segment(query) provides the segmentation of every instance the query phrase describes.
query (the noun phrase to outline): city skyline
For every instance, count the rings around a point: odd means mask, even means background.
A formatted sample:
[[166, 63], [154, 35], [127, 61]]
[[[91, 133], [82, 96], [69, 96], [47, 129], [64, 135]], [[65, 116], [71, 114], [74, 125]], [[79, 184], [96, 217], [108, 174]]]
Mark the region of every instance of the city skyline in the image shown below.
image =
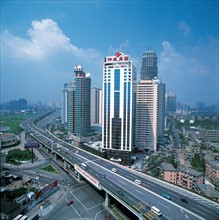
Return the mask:
[[65, 82], [72, 81], [74, 77], [74, 65], [83, 65], [85, 72], [91, 72], [92, 87], [102, 88], [102, 64], [105, 56], [112, 55], [119, 51], [130, 54], [132, 60], [137, 69], [138, 80], [140, 77], [142, 54], [149, 49], [156, 52], [158, 59], [158, 75], [166, 85], [166, 91], [174, 93], [180, 102], [202, 101], [209, 105], [218, 103], [218, 1], [186, 2], [171, 2], [167, 1], [161, 2], [153, 2], [131, 1], [125, 5], [123, 1], [117, 2], [108, 2], [96, 1], [86, 2], [62, 1], [34, 2], [1, 1], [1, 102], [5, 102], [23, 97], [32, 102], [40, 101], [45, 102], [52, 101], [56, 102], [61, 100], [60, 92]]

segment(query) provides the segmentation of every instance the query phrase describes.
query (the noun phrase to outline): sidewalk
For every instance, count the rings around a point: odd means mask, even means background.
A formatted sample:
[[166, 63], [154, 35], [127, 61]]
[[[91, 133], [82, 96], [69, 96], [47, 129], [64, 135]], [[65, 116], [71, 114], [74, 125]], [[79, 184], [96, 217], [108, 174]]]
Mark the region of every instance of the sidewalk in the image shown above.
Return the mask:
[[54, 209], [55, 207], [60, 201], [64, 199], [68, 192], [63, 189], [63, 187], [61, 188], [59, 188], [56, 192], [52, 194], [48, 197], [46, 199], [49, 203], [50, 201], [50, 205], [43, 209], [41, 209], [41, 206], [42, 202], [38, 204], [26, 214], [28, 217], [32, 217], [36, 215], [37, 214], [39, 215], [41, 219]]

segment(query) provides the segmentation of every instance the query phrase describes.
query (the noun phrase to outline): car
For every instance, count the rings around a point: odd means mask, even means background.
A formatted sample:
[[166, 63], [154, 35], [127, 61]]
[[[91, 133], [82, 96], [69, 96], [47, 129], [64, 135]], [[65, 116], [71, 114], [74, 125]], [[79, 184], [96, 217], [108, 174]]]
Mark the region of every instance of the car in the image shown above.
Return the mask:
[[216, 214], [219, 215], [219, 210], [218, 211], [217, 209]]
[[188, 202], [185, 198], [181, 198], [180, 200], [185, 203], [187, 204]]
[[124, 193], [119, 190], [118, 189], [118, 194], [123, 197], [124, 195]]
[[112, 168], [111, 170], [116, 173], [117, 172], [116, 168]]
[[103, 172], [101, 175], [102, 178], [105, 178], [105, 174]]
[[68, 200], [67, 206], [69, 206], [73, 204], [74, 203], [71, 199], [69, 202]]
[[163, 192], [162, 196], [167, 199], [171, 200], [171, 198], [168, 194], [164, 193]]
[[141, 185], [141, 181], [136, 179], [137, 180], [134, 180], [135, 183], [139, 185]]

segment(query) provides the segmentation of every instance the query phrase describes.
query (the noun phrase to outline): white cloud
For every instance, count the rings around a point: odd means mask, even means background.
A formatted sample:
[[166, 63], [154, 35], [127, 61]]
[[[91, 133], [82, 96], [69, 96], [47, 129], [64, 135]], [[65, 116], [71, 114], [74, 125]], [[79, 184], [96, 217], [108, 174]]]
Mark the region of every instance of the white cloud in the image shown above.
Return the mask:
[[186, 37], [188, 37], [191, 30], [189, 26], [187, 26], [189, 25], [184, 22], [181, 22], [178, 26], [178, 30]]
[[40, 21], [33, 21], [30, 28], [27, 32], [28, 38], [24, 38], [13, 35], [9, 30], [5, 30], [1, 35], [2, 73], [2, 92], [4, 100], [9, 100], [17, 97], [25, 97], [30, 101], [31, 99], [37, 101], [37, 98], [43, 101], [47, 99], [53, 100], [57, 100], [59, 97], [65, 82], [72, 81], [74, 77], [74, 72], [73, 67], [78, 64], [82, 65], [85, 72], [91, 72], [92, 83], [100, 87], [102, 83], [102, 69], [103, 57], [96, 49], [90, 48], [80, 48], [70, 42], [70, 40], [59, 27], [57, 23], [50, 19], [45, 19]]
[[[217, 100], [217, 96], [216, 92], [218, 88], [218, 50], [216, 49], [218, 45], [218, 41], [210, 36], [209, 38], [202, 42], [192, 47], [186, 47], [180, 52], [173, 47], [170, 42], [166, 41], [162, 42], [163, 49], [159, 56], [158, 62], [159, 76], [162, 80], [167, 86], [167, 91], [171, 91], [175, 92], [180, 101], [185, 101], [198, 100], [201, 96], [202, 101], [213, 103]], [[187, 100], [183, 99], [183, 98], [187, 97]], [[205, 88], [208, 88], [207, 93]], [[188, 100], [189, 97], [192, 100]]]
[[184, 57], [178, 52], [175, 49], [168, 41], [164, 41], [162, 44], [163, 48], [163, 50], [160, 55], [159, 66], [159, 72], [168, 72], [168, 74], [181, 74], [182, 72], [182, 70], [185, 65], [186, 61]]
[[30, 39], [29, 40], [14, 36], [8, 30], [4, 31], [1, 37], [4, 45], [4, 50], [12, 56], [18, 58], [26, 58], [36, 60], [41, 60], [46, 57], [53, 56], [59, 52], [67, 52], [76, 57], [81, 58], [92, 60], [100, 59], [100, 54], [94, 49], [85, 49], [79, 48], [71, 43], [69, 38], [65, 35], [59, 27], [58, 24], [51, 19], [44, 19], [40, 21], [34, 20], [31, 24], [31, 28], [27, 32]]

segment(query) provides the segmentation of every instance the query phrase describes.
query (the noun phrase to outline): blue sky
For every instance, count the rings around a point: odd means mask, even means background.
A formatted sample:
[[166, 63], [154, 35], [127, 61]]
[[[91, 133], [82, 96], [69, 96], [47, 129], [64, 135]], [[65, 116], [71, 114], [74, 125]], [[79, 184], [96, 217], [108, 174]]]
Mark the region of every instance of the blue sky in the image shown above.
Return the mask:
[[132, 61], [137, 68], [138, 76], [140, 75], [142, 53], [149, 48], [157, 52], [159, 77], [166, 85], [167, 92], [173, 92], [177, 97], [177, 101], [186, 102], [204, 101], [208, 105], [218, 103], [219, 84], [219, 69], [218, 64], [219, 60], [218, 49], [219, 33], [218, 24], [219, 16], [218, 11], [219, 5], [218, 1], [106, 1], [21, 1], [1, 0], [1, 102], [6, 102], [12, 99], [26, 98], [30, 104], [39, 101], [46, 103], [50, 101], [58, 102], [61, 98], [61, 93], [64, 83], [73, 80], [74, 74], [73, 67], [78, 64], [82, 65], [86, 73], [91, 73], [92, 86], [102, 87], [102, 68], [104, 57], [112, 55], [121, 48], [124, 53], [130, 54]]

